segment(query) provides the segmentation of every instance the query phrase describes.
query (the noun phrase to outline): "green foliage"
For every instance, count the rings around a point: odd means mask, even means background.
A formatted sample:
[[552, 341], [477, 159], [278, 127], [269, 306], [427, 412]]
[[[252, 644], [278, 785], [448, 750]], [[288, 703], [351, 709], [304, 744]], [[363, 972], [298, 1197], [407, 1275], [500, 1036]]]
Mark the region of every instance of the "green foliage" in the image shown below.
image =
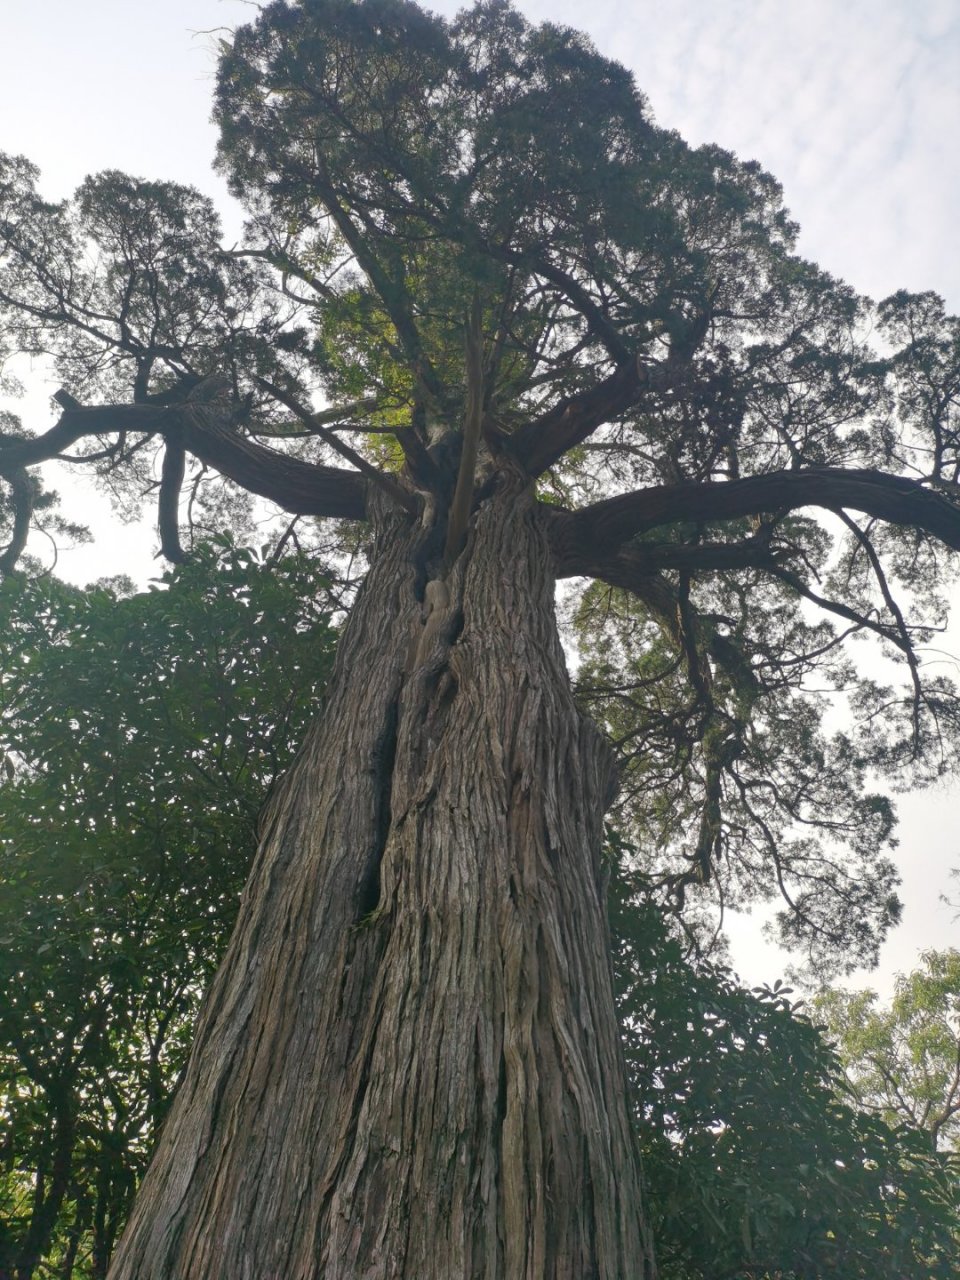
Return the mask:
[[75, 1256], [73, 1275], [101, 1277], [189, 1046], [196, 1004], [225, 946], [255, 843], [257, 815], [269, 784], [288, 764], [331, 666], [333, 642], [323, 574], [302, 555], [267, 563], [223, 540], [165, 578], [163, 588], [131, 596], [117, 583], [101, 583], [82, 592], [50, 578], [9, 578], [0, 585], [0, 747], [8, 767], [0, 788], [0, 1217], [0, 1264], [28, 1276], [41, 1254], [62, 1269]]
[[[663, 1280], [887, 1280], [953, 1278], [960, 1244], [960, 1162], [932, 1153], [922, 1134], [857, 1110], [847, 1096], [838, 1059], [783, 986], [746, 991], [725, 968], [706, 962], [691, 964], [648, 900], [646, 884], [620, 868], [612, 880], [611, 905], [615, 938], [614, 967], [634, 1108], [641, 1134], [650, 1204]], [[625, 851], [615, 836], [611, 842], [615, 862]]]
[[310, 0], [303, 4], [272, 3], [258, 22], [238, 30], [220, 68], [216, 115], [221, 128], [221, 162], [236, 192], [253, 211], [254, 238], [281, 268], [304, 281], [322, 319], [317, 353], [328, 396], [353, 397], [363, 389], [416, 402], [449, 423], [463, 405], [462, 321], [466, 302], [478, 289], [491, 342], [486, 371], [488, 411], [506, 429], [528, 418], [557, 392], [586, 388], [629, 352], [662, 346], [666, 334], [680, 340], [709, 293], [719, 306], [762, 305], [760, 295], [792, 235], [776, 183], [755, 164], [741, 164], [716, 147], [691, 152], [676, 135], [654, 127], [629, 73], [568, 27], [529, 24], [506, 3], [477, 4], [448, 21], [401, 0]]
[[905, 1124], [926, 1136], [933, 1148], [960, 1150], [960, 950], [923, 952], [921, 968], [897, 976], [894, 994], [888, 1005], [882, 1005], [875, 991], [826, 990], [818, 995], [814, 1008], [836, 1044], [859, 1105], [876, 1113], [890, 1124]]
[[[577, 676], [580, 701], [618, 747], [622, 762], [621, 788], [614, 811], [619, 828], [641, 849], [644, 869], [661, 904], [680, 903], [690, 927], [714, 928], [708, 906], [718, 881], [725, 905], [735, 908], [776, 891], [763, 869], [776, 868], [777, 886], [792, 908], [777, 917], [782, 943], [804, 946], [809, 962], [821, 969], [875, 963], [880, 942], [899, 915], [896, 869], [888, 853], [895, 847], [893, 810], [888, 798], [868, 790], [872, 722], [861, 725], [848, 716], [844, 730], [826, 733], [823, 720], [836, 695], [855, 680], [849, 663], [836, 649], [829, 624], [799, 615], [789, 586], [765, 582], [756, 571], [746, 570], [701, 585], [698, 593], [697, 642], [711, 661], [697, 690], [676, 640], [676, 596], [652, 583], [646, 599], [595, 584], [582, 597], [575, 622], [583, 660]], [[815, 669], [823, 683], [816, 693], [806, 686]]]

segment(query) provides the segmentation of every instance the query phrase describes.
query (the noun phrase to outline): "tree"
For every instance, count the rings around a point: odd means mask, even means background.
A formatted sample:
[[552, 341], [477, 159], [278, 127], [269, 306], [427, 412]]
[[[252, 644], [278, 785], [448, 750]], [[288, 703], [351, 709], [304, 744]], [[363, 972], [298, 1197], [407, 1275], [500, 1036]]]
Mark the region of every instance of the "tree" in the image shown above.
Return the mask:
[[835, 1039], [859, 1104], [892, 1122], [908, 1125], [927, 1135], [932, 1148], [956, 1149], [960, 1128], [960, 952], [953, 950], [922, 953], [922, 967], [897, 977], [894, 994], [887, 1008], [880, 1005], [876, 991], [824, 990], [816, 1000], [817, 1015], [824, 1019], [829, 1035]]
[[106, 582], [82, 592], [50, 578], [9, 577], [0, 586], [0, 751], [11, 766], [0, 787], [0, 1150], [0, 1276], [30, 1280], [43, 1258], [57, 1276], [102, 1277], [186, 1054], [199, 996], [225, 946], [256, 839], [256, 817], [269, 783], [287, 764], [330, 665], [333, 643], [324, 575], [302, 555], [261, 562], [245, 548], [199, 548], [193, 562], [168, 575], [165, 588], [133, 596]]
[[645, 891], [619, 858], [611, 893], [615, 981], [623, 1027], [632, 1102], [638, 1119], [662, 1280], [797, 1280], [830, 1276], [898, 1280], [902, 1276], [953, 1277], [960, 1243], [960, 1165], [956, 1157], [938, 1155], [918, 1131], [861, 1111], [852, 1101], [839, 1059], [783, 984], [747, 992], [721, 964], [703, 960], [690, 962], [657, 909], [637, 907]]
[[[161, 548], [175, 562], [189, 555], [190, 532], [234, 519], [246, 491], [293, 513], [363, 524], [342, 546], [368, 556], [366, 579], [344, 628], [325, 711], [263, 817], [263, 836], [228, 952], [205, 1000], [189, 1063], [112, 1269], [113, 1280], [235, 1276], [640, 1276], [654, 1273], [612, 994], [600, 841], [620, 755], [627, 787], [620, 817], [645, 848], [659, 897], [685, 903], [698, 946], [706, 935], [705, 902], [784, 894], [783, 930], [821, 955], [869, 956], [897, 914], [889, 803], [864, 791], [871, 769], [923, 776], [949, 764], [958, 709], [952, 687], [923, 673], [915, 647], [940, 620], [937, 590], [959, 540], [955, 325], [931, 297], [896, 296], [878, 309], [792, 253], [795, 232], [770, 175], [712, 146], [695, 150], [651, 124], [631, 76], [566, 28], [532, 26], [498, 0], [444, 21], [398, 0], [279, 0], [224, 45], [217, 90], [221, 164], [250, 214], [245, 243], [223, 248], [212, 207], [194, 191], [110, 172], [87, 179], [71, 205], [43, 202], [27, 162], [7, 160], [0, 183], [4, 251], [0, 295], [10, 345], [57, 361], [61, 417], [46, 433], [0, 441], [0, 474], [9, 480], [10, 568], [31, 512], [30, 468], [55, 457], [84, 461], [121, 495], [156, 489]], [[606, 741], [573, 700], [553, 609], [556, 579], [592, 579], [580, 615], [592, 623], [603, 682], [582, 690], [614, 740]], [[871, 634], [908, 676], [907, 693], [840, 658], [840, 639]], [[832, 736], [823, 728], [824, 684], [849, 700], [858, 727]], [[882, 356], [866, 345], [871, 324], [890, 334]], [[897, 580], [910, 583], [910, 622], [893, 593]], [[841, 631], [811, 617], [810, 603], [843, 620]]]

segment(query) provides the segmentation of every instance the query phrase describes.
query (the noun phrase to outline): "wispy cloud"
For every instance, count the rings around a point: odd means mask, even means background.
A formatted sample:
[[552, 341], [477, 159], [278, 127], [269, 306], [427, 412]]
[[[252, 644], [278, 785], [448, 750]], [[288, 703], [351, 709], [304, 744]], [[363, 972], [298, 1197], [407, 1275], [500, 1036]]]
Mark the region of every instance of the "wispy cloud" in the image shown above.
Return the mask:
[[802, 225], [801, 251], [864, 291], [880, 297], [899, 287], [939, 289], [954, 309], [960, 309], [960, 255], [956, 250], [960, 189], [960, 12], [955, 0], [844, 0], [690, 0], [617, 5], [611, 0], [596, 0], [590, 5], [532, 0], [520, 6], [532, 18], [558, 21], [589, 30], [599, 48], [632, 68], [660, 123], [678, 129], [691, 143], [718, 142], [746, 158], [756, 158], [784, 183], [787, 204]]

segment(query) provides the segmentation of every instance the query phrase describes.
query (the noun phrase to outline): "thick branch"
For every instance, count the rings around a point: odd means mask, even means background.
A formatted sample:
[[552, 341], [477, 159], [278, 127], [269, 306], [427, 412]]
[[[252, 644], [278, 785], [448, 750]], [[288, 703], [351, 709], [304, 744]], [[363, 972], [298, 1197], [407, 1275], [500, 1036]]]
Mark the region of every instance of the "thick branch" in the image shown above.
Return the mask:
[[818, 594], [808, 587], [798, 575], [778, 564], [769, 571], [799, 594], [825, 610], [833, 613], [853, 623], [857, 629], [867, 629], [886, 640], [890, 641], [902, 649], [905, 643], [902, 637], [888, 627], [858, 612], [842, 602], [831, 600]]
[[0, 556], [0, 575], [11, 573], [25, 548], [29, 534], [34, 502], [34, 486], [27, 471], [23, 468], [18, 468], [9, 473], [9, 478], [14, 518], [10, 541]]
[[642, 532], [678, 521], [693, 522], [719, 521], [813, 506], [835, 511], [851, 508], [894, 524], [914, 527], [933, 535], [950, 548], [960, 550], [960, 506], [912, 480], [866, 469], [815, 468], [777, 472], [728, 483], [656, 486], [603, 500], [565, 517], [564, 528], [553, 535], [562, 560], [612, 550]]
[[88, 435], [106, 435], [128, 431], [148, 434], [164, 430], [165, 421], [169, 423], [168, 410], [160, 406], [144, 405], [112, 405], [89, 409], [81, 406], [64, 392], [58, 392], [56, 398], [66, 410], [53, 428], [39, 436], [5, 441], [0, 447], [0, 474], [8, 476], [17, 468], [32, 466], [57, 457], [78, 440]]
[[567, 451], [583, 441], [599, 426], [632, 406], [649, 377], [647, 368], [632, 360], [588, 391], [565, 400], [512, 435], [509, 440], [509, 448], [530, 477], [535, 478], [561, 458]]
[[168, 439], [163, 458], [158, 504], [158, 528], [162, 554], [173, 563], [183, 563], [187, 558], [179, 539], [179, 500], [185, 473], [186, 454], [179, 441]]
[[67, 408], [55, 426], [40, 436], [4, 443], [0, 448], [0, 475], [10, 476], [16, 469], [50, 460], [84, 436], [124, 432], [167, 435], [179, 433], [185, 450], [251, 492], [268, 499], [291, 513], [365, 520], [367, 482], [360, 473], [310, 463], [275, 452], [240, 435], [230, 424], [228, 415], [218, 405], [113, 405], [84, 408], [65, 393], [57, 397]]
[[291, 394], [262, 378], [255, 377], [255, 381], [293, 412], [306, 427], [357, 468], [369, 481], [382, 489], [411, 514], [416, 514], [418, 509], [416, 499], [389, 475], [380, 471], [368, 461], [324, 426], [322, 416], [309, 411]]
[[397, 427], [394, 434], [403, 451], [407, 471], [410, 477], [418, 487], [436, 492], [443, 488], [444, 478], [443, 474], [430, 455], [418, 429], [414, 426]]
[[718, 543], [690, 544], [655, 543], [631, 545], [608, 551], [587, 546], [571, 547], [567, 536], [566, 515], [543, 508], [548, 524], [548, 533], [555, 548], [555, 571], [558, 578], [583, 576], [592, 577], [629, 590], [633, 581], [644, 582], [649, 576], [665, 570], [678, 570], [686, 573], [711, 572], [750, 568], [772, 569], [779, 562], [764, 538], [749, 538], [730, 544]]

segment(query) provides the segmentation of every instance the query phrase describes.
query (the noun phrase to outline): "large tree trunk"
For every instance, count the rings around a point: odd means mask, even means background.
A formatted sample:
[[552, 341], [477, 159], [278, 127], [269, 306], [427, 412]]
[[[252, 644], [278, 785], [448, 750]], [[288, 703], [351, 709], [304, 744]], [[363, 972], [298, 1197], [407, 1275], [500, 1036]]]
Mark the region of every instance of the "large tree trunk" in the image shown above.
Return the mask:
[[561, 1280], [625, 1280], [652, 1275], [612, 995], [599, 856], [602, 817], [612, 783], [610, 751], [573, 704], [556, 628], [549, 551], [527, 494], [503, 491], [485, 503], [445, 589], [423, 581], [423, 531], [405, 514], [382, 518], [369, 577], [347, 625], [326, 710], [266, 815], [264, 838], [226, 958], [206, 1001], [189, 1065], [110, 1273], [111, 1280]]

